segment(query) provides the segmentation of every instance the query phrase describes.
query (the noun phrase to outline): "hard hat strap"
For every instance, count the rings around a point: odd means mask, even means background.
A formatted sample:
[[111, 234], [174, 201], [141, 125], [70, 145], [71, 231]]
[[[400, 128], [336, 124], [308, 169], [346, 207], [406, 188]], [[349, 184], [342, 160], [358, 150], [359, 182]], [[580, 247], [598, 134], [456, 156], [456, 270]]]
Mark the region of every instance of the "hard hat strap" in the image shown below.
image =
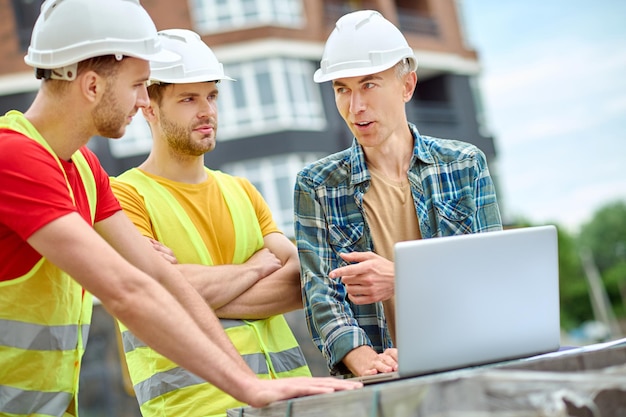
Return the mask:
[[74, 63], [59, 68], [49, 69], [35, 68], [35, 74], [37, 79], [52, 79], [59, 80], [72, 81], [76, 78], [77, 72], [78, 63]]

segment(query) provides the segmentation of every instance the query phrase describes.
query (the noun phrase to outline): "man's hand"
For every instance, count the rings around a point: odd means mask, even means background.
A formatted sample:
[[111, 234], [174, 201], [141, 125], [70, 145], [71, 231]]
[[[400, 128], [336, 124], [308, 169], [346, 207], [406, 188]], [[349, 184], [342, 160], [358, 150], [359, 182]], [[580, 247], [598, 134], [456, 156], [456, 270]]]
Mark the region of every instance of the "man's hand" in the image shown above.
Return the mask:
[[153, 248], [167, 261], [172, 264], [177, 264], [178, 261], [174, 253], [171, 249], [160, 242], [152, 238], [148, 238], [151, 243]]
[[378, 353], [369, 346], [364, 345], [356, 348], [351, 351], [343, 358], [343, 362], [353, 374], [357, 376], [372, 375], [380, 373], [385, 373], [397, 371], [398, 363], [397, 348], [391, 348], [387, 349], [382, 353]]
[[395, 278], [394, 263], [372, 252], [353, 252], [340, 254], [343, 260], [352, 264], [335, 269], [329, 273], [329, 278], [341, 278], [348, 294], [348, 298], [355, 304], [368, 304], [389, 299], [395, 294]]
[[362, 387], [362, 382], [346, 380], [332, 377], [326, 377], [322, 378], [318, 377], [293, 377], [289, 378], [266, 380], [258, 380], [258, 384], [248, 391], [250, 398], [245, 400], [248, 404], [254, 407], [262, 407], [274, 402], [291, 398], [320, 394], [331, 393], [336, 391], [351, 390], [357, 389]]
[[263, 248], [256, 252], [245, 262], [245, 266], [255, 271], [259, 279], [265, 278], [281, 268], [282, 264], [281, 260], [267, 248]]

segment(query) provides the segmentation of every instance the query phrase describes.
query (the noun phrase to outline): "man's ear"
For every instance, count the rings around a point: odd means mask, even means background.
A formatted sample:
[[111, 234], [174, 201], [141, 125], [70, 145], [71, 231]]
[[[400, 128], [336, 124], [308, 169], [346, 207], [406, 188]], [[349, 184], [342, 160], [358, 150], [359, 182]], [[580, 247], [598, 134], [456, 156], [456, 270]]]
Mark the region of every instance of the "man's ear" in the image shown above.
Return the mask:
[[157, 117], [156, 115], [156, 111], [152, 104], [152, 100], [150, 105], [141, 109], [144, 117], [148, 122], [156, 121]]
[[414, 70], [406, 75], [404, 86], [403, 98], [405, 103], [410, 101], [414, 93], [417, 83], [417, 75]]
[[80, 89], [85, 99], [92, 103], [97, 103], [101, 98], [103, 96], [106, 89], [106, 84], [105, 80], [94, 71], [87, 71], [79, 75], [77, 80], [79, 84]]

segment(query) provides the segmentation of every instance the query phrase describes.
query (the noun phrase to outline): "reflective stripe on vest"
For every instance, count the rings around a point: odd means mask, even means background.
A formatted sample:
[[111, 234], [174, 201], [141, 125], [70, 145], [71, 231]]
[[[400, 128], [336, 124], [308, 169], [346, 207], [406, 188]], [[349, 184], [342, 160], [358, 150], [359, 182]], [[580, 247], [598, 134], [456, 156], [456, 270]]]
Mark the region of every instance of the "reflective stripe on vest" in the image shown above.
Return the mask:
[[[307, 365], [301, 352], [300, 348], [297, 346], [277, 353], [273, 352], [268, 353], [271, 359], [271, 362], [276, 373], [282, 373], [291, 371]], [[252, 353], [250, 354], [242, 354], [242, 357], [249, 367], [257, 374], [268, 374], [269, 372], [265, 354], [261, 353]], [[123, 348], [125, 353], [129, 353], [140, 348], [147, 348], [149, 347], [128, 330], [124, 330], [122, 334]], [[223, 326], [225, 324], [229, 327], [223, 327], [227, 330], [238, 326], [247, 326], [248, 324], [244, 321], [227, 319], [229, 320], [220, 320]], [[191, 385], [190, 382], [184, 386]]]
[[[203, 379], [179, 367], [155, 374], [155, 375], [133, 386], [140, 406], [145, 402], [169, 393], [177, 389], [205, 383]], [[270, 354], [272, 357], [274, 368], [281, 372], [289, 372], [307, 365], [302, 360], [302, 353], [299, 346], [276, 354]], [[268, 374], [267, 363], [264, 354], [259, 353], [242, 356], [247, 365], [258, 374]]]
[[81, 328], [82, 349], [85, 349], [90, 326], [86, 325], [79, 326], [73, 325], [47, 326], [17, 321], [0, 319], [0, 346], [6, 346], [21, 349], [46, 351], [61, 350], [73, 350], [79, 343], [78, 329]]
[[1, 404], [0, 413], [8, 413], [22, 415], [35, 415], [58, 416], [64, 413], [72, 399], [72, 394], [64, 392], [44, 392], [20, 390], [15, 388], [0, 385]]
[[[0, 309], [0, 414], [27, 415], [39, 416], [62, 415], [67, 411], [77, 416], [77, 396], [81, 359], [86, 346], [92, 311], [92, 296], [70, 277], [46, 259], [42, 257], [25, 275], [14, 279], [0, 282], [0, 305], [10, 305], [11, 309]], [[70, 197], [74, 200], [74, 194], [60, 160], [35, 128], [20, 112], [10, 111], [4, 117], [0, 117], [0, 127], [15, 131], [37, 142], [51, 154], [64, 176]], [[95, 216], [97, 191], [93, 172], [79, 149], [71, 158], [79, 173], [87, 195], [92, 222]], [[73, 407], [67, 410], [73, 399]]]
[[[192, 415], [224, 415], [226, 408], [240, 407], [241, 403], [151, 350], [138, 340], [120, 322], [120, 328], [128, 366], [142, 414], [147, 417], [185, 413]], [[281, 314], [262, 320], [219, 320], [227, 334], [250, 368], [262, 378], [311, 375], [302, 352], [286, 321]], [[212, 265], [212, 259], [197, 229], [183, 208], [167, 189], [137, 169], [131, 169], [115, 179], [133, 186], [142, 197], [155, 229], [155, 237], [164, 244], [176, 251], [180, 263]], [[220, 172], [207, 169], [207, 173], [217, 181], [231, 214], [236, 237], [236, 246], [232, 264], [243, 263], [263, 246], [263, 238], [254, 209], [246, 192], [234, 178]], [[179, 410], [175, 409], [184, 404], [186, 408]]]

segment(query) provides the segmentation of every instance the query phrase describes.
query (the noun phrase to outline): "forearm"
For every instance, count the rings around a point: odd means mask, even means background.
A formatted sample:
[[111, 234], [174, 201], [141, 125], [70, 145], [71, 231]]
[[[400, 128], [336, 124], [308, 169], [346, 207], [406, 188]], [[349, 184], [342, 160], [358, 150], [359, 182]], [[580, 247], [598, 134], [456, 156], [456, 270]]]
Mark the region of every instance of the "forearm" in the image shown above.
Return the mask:
[[[196, 321], [192, 320], [185, 310], [170, 293], [152, 279], [146, 278], [136, 291], [127, 290], [124, 297], [104, 297], [103, 304], [111, 314], [119, 319], [141, 340], [158, 352], [237, 398], [245, 401], [248, 380], [254, 377], [252, 372], [220, 344], [219, 340], [223, 330], [219, 326], [210, 331], [212, 337], [207, 337], [207, 330], [203, 331]], [[234, 379], [232, 375], [240, 375]]]
[[362, 345], [355, 348], [349, 352], [343, 357], [342, 362], [351, 373], [356, 376], [360, 376], [366, 374], [367, 371], [371, 369], [370, 364], [378, 357], [378, 353], [371, 347], [367, 345]]
[[253, 373], [243, 360], [224, 331], [218, 319], [206, 302], [194, 288], [180, 275], [180, 280], [172, 279], [172, 271], [177, 272], [174, 267], [164, 264], [170, 267], [161, 269], [158, 271], [153, 271], [154, 275], [161, 274], [159, 280], [162, 284], [195, 321], [208, 337], [234, 360], [238, 363], [239, 367], [247, 372]]
[[274, 232], [264, 236], [264, 249], [258, 252], [245, 263], [255, 265], [258, 270], [258, 264], [275, 265], [271, 269], [264, 268], [263, 277], [253, 286], [231, 302], [216, 311], [217, 316], [224, 318], [255, 319], [264, 318], [302, 308], [302, 301], [300, 287], [300, 263], [295, 245], [281, 233]]
[[311, 305], [311, 315], [305, 315], [315, 335], [319, 338], [320, 348], [327, 360], [328, 366], [332, 373], [336, 372], [343, 373], [342, 366], [345, 357], [352, 351], [361, 346], [372, 346], [370, 339], [363, 329], [359, 325], [351, 310], [337, 310], [340, 306], [328, 304], [325, 309], [316, 301], [315, 305]]
[[210, 266], [190, 264], [174, 265], [185, 277], [190, 283], [195, 290], [199, 292], [203, 299], [216, 311], [239, 297], [247, 291], [251, 289], [260, 278], [257, 274], [241, 265], [224, 265]]
[[[303, 271], [303, 300], [306, 313], [305, 315], [312, 338], [327, 359], [327, 364], [331, 371], [343, 373], [341, 365], [343, 358], [351, 351], [359, 346], [371, 344], [368, 337], [360, 326], [350, 304], [346, 298], [347, 294], [340, 280], [334, 280], [323, 275], [319, 269], [311, 268], [307, 265], [319, 265], [319, 259], [311, 252], [307, 252], [302, 255]], [[376, 310], [367, 312], [367, 317], [376, 317]], [[360, 306], [364, 313], [367, 306]]]
[[252, 373], [226, 335], [219, 321], [209, 306], [174, 266], [164, 260], [153, 250], [149, 241], [140, 235], [128, 218], [120, 212], [105, 221], [96, 224], [95, 227], [98, 232], [117, 252], [123, 254], [130, 263], [159, 282], [176, 300], [206, 335], [210, 339], [232, 359], [245, 372]]
[[[29, 238], [28, 243], [40, 253], [71, 276], [88, 291], [98, 297], [106, 308], [142, 340], [156, 350], [191, 371], [242, 398], [246, 384], [253, 383], [253, 374], [240, 357], [221, 328], [218, 320], [195, 291], [179, 291], [181, 298], [192, 306], [192, 311], [206, 315], [206, 321], [191, 317], [182, 305], [162, 286], [140, 269], [126, 261], [74, 212], [50, 223]], [[105, 237], [117, 236], [116, 247], [128, 249], [123, 254], [127, 260], [133, 259], [140, 264], [151, 263], [165, 271], [170, 271], [172, 280], [185, 280], [173, 268], [152, 251], [147, 240], [140, 236], [128, 221], [128, 233], [120, 227], [126, 224], [120, 217], [103, 222], [100, 229]], [[229, 376], [229, 369], [243, 378], [241, 383]], [[203, 304], [203, 309], [193, 307]], [[180, 288], [191, 288], [188, 284]]]
[[227, 304], [215, 310], [217, 317], [223, 318], [244, 319], [259, 319], [300, 309], [302, 308], [302, 300], [299, 276], [299, 269], [297, 265], [288, 264], [269, 276], [257, 282], [247, 290]]

